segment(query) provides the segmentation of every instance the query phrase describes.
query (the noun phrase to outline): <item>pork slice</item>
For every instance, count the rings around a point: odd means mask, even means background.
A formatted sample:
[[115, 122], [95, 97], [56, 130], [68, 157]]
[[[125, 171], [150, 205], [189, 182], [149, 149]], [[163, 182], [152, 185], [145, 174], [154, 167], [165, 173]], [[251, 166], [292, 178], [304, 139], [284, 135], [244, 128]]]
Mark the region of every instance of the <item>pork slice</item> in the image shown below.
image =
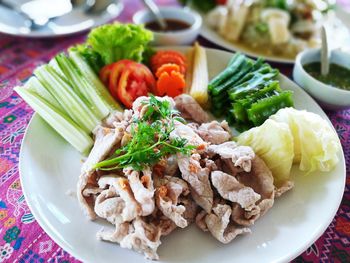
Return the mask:
[[176, 97], [175, 98], [176, 107], [181, 113], [184, 118], [193, 120], [198, 123], [204, 123], [209, 121], [209, 116], [206, 111], [205, 112], [192, 96], [186, 94], [182, 94]]
[[81, 206], [84, 211], [88, 216], [92, 220], [96, 218], [96, 215], [93, 209], [93, 202], [82, 194], [84, 190], [88, 184], [96, 186], [97, 185], [96, 178], [96, 174], [93, 168], [95, 164], [105, 159], [111, 151], [113, 149], [117, 146], [121, 139], [123, 134], [123, 130], [119, 129], [111, 129], [100, 126], [96, 126], [98, 127], [94, 130], [95, 134], [95, 141], [94, 146], [91, 151], [88, 157], [82, 166], [80, 175], [78, 180], [77, 187], [77, 194], [78, 200]]
[[206, 146], [207, 144], [191, 127], [182, 123], [178, 121], [174, 121], [175, 126], [174, 130], [170, 133], [169, 138], [171, 140], [177, 139], [180, 138], [186, 139], [188, 145], [199, 146]]
[[94, 131], [95, 137], [94, 147], [92, 149], [87, 159], [83, 164], [81, 170], [82, 173], [89, 173], [93, 170], [93, 166], [97, 163], [105, 159], [111, 151], [113, 149], [119, 144], [124, 133], [124, 131], [122, 128], [118, 129], [114, 129], [106, 128], [101, 126], [97, 126]]
[[210, 159], [206, 158], [204, 159], [205, 167], [209, 169], [210, 173], [212, 171], [220, 170], [219, 169], [216, 163], [214, 163], [216, 162]]
[[232, 206], [232, 212], [231, 219], [236, 223], [239, 225], [245, 226], [247, 227], [253, 225], [255, 222], [260, 216], [260, 210], [259, 206], [254, 206], [248, 211], [243, 208], [237, 203], [233, 203]]
[[187, 220], [183, 216], [186, 210], [185, 206], [179, 204], [179, 198], [181, 194], [188, 194], [189, 191], [186, 182], [178, 178], [166, 177], [162, 186], [159, 187], [156, 192], [156, 200], [157, 206], [162, 213], [167, 217], [173, 221], [178, 227], [185, 228], [188, 224]]
[[154, 197], [154, 193], [155, 189], [154, 189], [151, 170], [149, 168], [145, 168], [142, 172], [142, 177], [140, 173], [130, 168], [126, 168], [124, 171], [129, 181], [130, 186], [133, 192], [135, 198], [141, 207], [142, 211], [142, 216], [146, 216], [151, 214], [155, 207]]
[[170, 155], [166, 160], [165, 168], [164, 170], [164, 174], [170, 176], [174, 176], [178, 171], [178, 166], [177, 162], [176, 155]]
[[170, 234], [171, 232], [177, 228], [176, 224], [170, 219], [168, 217], [164, 216], [162, 212], [158, 209], [156, 208], [153, 214], [147, 217], [148, 221], [148, 222], [152, 224], [157, 227], [160, 231], [161, 232], [161, 236], [165, 236]]
[[116, 243], [120, 243], [129, 233], [133, 231], [133, 226], [128, 222], [125, 222], [121, 223], [116, 223], [115, 226], [115, 230], [113, 231], [105, 230], [103, 229], [98, 232], [97, 232], [96, 236], [98, 240], [101, 240]]
[[213, 192], [210, 185], [209, 178], [209, 172], [210, 172], [208, 168], [202, 168], [200, 164], [200, 158], [201, 158], [199, 154], [193, 154], [190, 156], [185, 156], [181, 154], [178, 154], [178, 162], [179, 168], [181, 172], [182, 178], [189, 183], [191, 191], [192, 196], [196, 203], [209, 213], [211, 210], [213, 202]]
[[101, 193], [104, 190], [100, 188], [92, 185], [92, 186], [87, 185], [83, 191], [83, 193], [82, 193], [84, 197], [88, 197], [92, 195], [97, 195]]
[[118, 178], [118, 179], [114, 181], [112, 185], [116, 190], [117, 194], [123, 199], [125, 203], [125, 207], [123, 210], [121, 215], [123, 219], [123, 221], [131, 221], [142, 214], [142, 210], [138, 202], [136, 201], [128, 181], [126, 178]]
[[274, 191], [273, 178], [272, 174], [270, 170], [265, 163], [260, 157], [256, 156], [252, 161], [252, 168], [250, 172], [246, 173], [244, 172], [237, 175], [238, 181], [243, 184], [252, 188], [257, 193], [261, 195], [262, 200], [267, 199], [274, 198]]
[[113, 174], [103, 175], [98, 181], [99, 188], [106, 188], [108, 187], [114, 189], [115, 193], [125, 202], [124, 208], [121, 214], [123, 221], [130, 221], [142, 214], [142, 209], [140, 205], [136, 200], [133, 192], [130, 185], [129, 181], [124, 176]]
[[234, 165], [234, 164], [231, 159], [222, 159], [221, 162], [223, 165], [221, 170], [233, 176], [235, 176], [239, 173], [244, 171], [243, 168]]
[[[256, 204], [259, 208], [259, 216], [254, 215], [255, 220], [251, 220], [251, 213], [247, 213], [248, 209], [243, 212], [237, 213], [238, 214], [244, 215], [244, 218], [241, 218], [241, 220], [247, 219], [254, 223], [257, 218], [262, 216], [273, 206], [275, 194], [275, 188], [273, 184], [273, 177], [271, 172], [262, 159], [257, 156], [252, 160], [252, 170], [248, 173], [244, 172], [240, 173], [236, 176], [237, 180], [242, 184], [253, 189], [257, 193], [262, 197]], [[238, 218], [235, 222], [239, 223]]]
[[215, 120], [216, 121], [212, 121], [209, 123], [204, 123], [200, 125], [196, 131], [202, 139], [213, 144], [221, 144], [225, 142], [229, 141], [232, 136], [230, 130], [230, 129], [226, 121], [222, 121], [221, 123]]
[[112, 112], [102, 121], [102, 126], [112, 128], [115, 126], [113, 124], [116, 122], [121, 122], [123, 119], [123, 112], [117, 110]]
[[281, 186], [277, 188], [275, 186], [275, 198], [277, 198], [284, 194], [286, 192], [290, 190], [294, 187], [294, 183], [295, 182], [287, 180], [289, 181], [285, 181]]
[[208, 229], [214, 237], [222, 243], [226, 244], [230, 242], [237, 236], [242, 234], [251, 233], [250, 229], [245, 227], [240, 227], [230, 223], [230, 219], [232, 210], [229, 205], [223, 204], [218, 204], [213, 207], [213, 213], [208, 214], [205, 218], [205, 222]]
[[195, 201], [194, 201], [190, 195], [187, 196], [180, 196], [179, 201], [179, 203], [183, 205], [185, 208], [185, 213], [184, 211], [183, 216], [187, 221], [189, 226], [193, 221], [194, 223], [198, 210], [198, 206]]
[[97, 182], [100, 189], [104, 189], [108, 188], [108, 187], [113, 185], [119, 178], [122, 178], [122, 176], [115, 174], [105, 174], [107, 175], [102, 175], [98, 180], [98, 182]]
[[111, 223], [114, 224], [118, 224], [123, 222], [122, 213], [125, 208], [125, 203], [123, 199], [117, 195], [114, 189], [112, 188], [108, 188], [110, 189], [103, 190], [99, 196], [97, 196], [95, 203], [94, 210], [98, 216], [105, 219]]
[[125, 248], [132, 249], [140, 253], [143, 253], [147, 259], [155, 260], [160, 258], [157, 253], [157, 249], [161, 243], [160, 239], [161, 233], [160, 229], [152, 224], [148, 224], [139, 217], [137, 217], [132, 223], [134, 231], [125, 236], [120, 242], [120, 247]]
[[221, 158], [226, 159], [230, 159], [234, 165], [234, 166], [242, 168], [244, 171], [249, 172], [251, 168], [251, 162], [252, 160], [255, 156], [255, 154], [251, 147], [245, 146], [238, 146], [235, 142], [231, 141], [216, 145], [209, 145], [208, 150], [209, 154], [213, 155], [217, 154], [221, 156]]
[[208, 215], [206, 211], [204, 210], [202, 210], [196, 215], [195, 220], [196, 224], [201, 230], [205, 232], [209, 231], [205, 222], [205, 217]]
[[254, 205], [260, 198], [259, 194], [255, 193], [253, 189], [242, 184], [234, 177], [221, 171], [213, 171], [211, 174], [211, 181], [213, 185], [217, 190], [221, 197], [232, 202], [235, 202], [241, 205], [242, 208], [247, 208]]

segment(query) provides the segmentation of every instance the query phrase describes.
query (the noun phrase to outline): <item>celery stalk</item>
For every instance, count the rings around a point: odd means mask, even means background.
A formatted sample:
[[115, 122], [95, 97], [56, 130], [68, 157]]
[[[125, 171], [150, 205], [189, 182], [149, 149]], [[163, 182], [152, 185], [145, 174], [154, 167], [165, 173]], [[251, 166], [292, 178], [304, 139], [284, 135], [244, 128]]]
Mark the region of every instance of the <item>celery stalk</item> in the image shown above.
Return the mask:
[[91, 132], [100, 121], [93, 113], [84, 103], [68, 84], [60, 76], [55, 70], [48, 65], [43, 65], [35, 70], [34, 73], [47, 90], [50, 92], [53, 97], [55, 97], [62, 107], [68, 114], [72, 119], [77, 124], [88, 133]]
[[69, 143], [80, 152], [87, 154], [93, 144], [92, 138], [66, 115], [53, 105], [44, 99], [38, 94], [34, 91], [23, 87], [15, 87], [14, 89], [35, 111], [51, 126]]
[[93, 70], [88, 64], [81, 56], [79, 53], [71, 50], [70, 49], [69, 54], [70, 58], [80, 70], [82, 73], [95, 88], [99, 94], [99, 96], [103, 98], [106, 103], [106, 105], [109, 109], [110, 111], [117, 110], [122, 111], [123, 109], [122, 108], [115, 100], [111, 95], [104, 85], [100, 80]]
[[106, 117], [110, 112], [109, 107], [107, 107], [106, 102], [96, 89], [85, 77], [75, 65], [71, 60], [62, 53], [56, 56], [55, 60], [68, 81], [77, 93], [95, 114], [98, 119], [102, 119]]
[[44, 99], [54, 106], [62, 111], [64, 111], [63, 109], [57, 100], [52, 96], [50, 92], [46, 90], [44, 86], [42, 84], [36, 77], [32, 76], [25, 84], [24, 87], [27, 89], [37, 93], [38, 94]]

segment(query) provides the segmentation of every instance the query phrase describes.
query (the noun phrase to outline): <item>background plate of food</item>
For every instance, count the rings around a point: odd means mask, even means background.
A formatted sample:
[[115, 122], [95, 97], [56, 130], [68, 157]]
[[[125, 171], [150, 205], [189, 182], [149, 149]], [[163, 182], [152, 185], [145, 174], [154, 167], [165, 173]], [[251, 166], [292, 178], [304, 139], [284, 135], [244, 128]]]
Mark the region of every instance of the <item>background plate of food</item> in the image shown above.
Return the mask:
[[348, 46], [350, 42], [349, 32], [350, 24], [347, 18], [348, 14], [339, 7], [335, 5], [333, 1], [320, 0], [320, 1], [312, 0], [308, 1], [300, 0], [287, 1], [253, 0], [228, 0], [225, 5], [217, 6], [203, 15], [203, 23], [201, 35], [213, 42], [229, 50], [242, 52], [254, 57], [262, 56], [270, 61], [285, 63], [293, 63], [297, 54], [301, 51], [307, 48], [314, 48], [320, 46], [320, 27], [324, 22], [328, 25], [332, 48], [338, 48], [342, 46]]
[[[150, 259], [159, 259], [164, 262], [232, 262], [233, 257], [237, 262], [287, 262], [303, 252], [323, 233], [335, 215], [343, 195], [345, 180], [345, 163], [338, 137], [326, 115], [313, 99], [290, 80], [261, 60], [254, 61], [242, 55], [195, 46], [194, 51], [188, 47], [169, 47], [152, 55], [150, 65], [140, 63], [146, 56], [151, 35], [140, 26], [115, 24], [94, 29], [89, 35], [87, 43], [70, 49], [68, 54], [59, 54], [51, 62], [36, 69], [32, 78], [23, 86], [15, 89], [37, 112], [31, 121], [22, 144], [20, 159], [21, 181], [26, 200], [39, 224], [62, 248], [84, 262], [145, 262], [143, 255]], [[206, 104], [208, 96], [226, 103], [227, 96], [234, 100], [236, 105], [244, 104], [246, 108], [222, 109], [217, 105], [213, 113], [231, 115], [256, 127], [240, 134], [237, 138], [239, 145], [233, 142], [226, 122], [218, 122], [204, 111], [198, 103]], [[128, 108], [124, 113], [115, 111], [101, 124], [101, 120], [113, 109], [120, 109], [111, 95]], [[242, 80], [248, 80], [231, 91], [224, 84]], [[175, 172], [168, 171], [170, 158], [175, 156]], [[110, 95], [93, 71], [100, 72], [100, 79], [109, 87]], [[192, 80], [189, 90], [184, 90], [187, 79]], [[186, 124], [181, 117], [193, 119], [192, 124]], [[283, 108], [290, 105], [292, 94], [295, 108]], [[176, 104], [170, 97], [158, 97], [164, 95], [175, 97]], [[158, 96], [146, 97], [150, 91]], [[186, 64], [183, 56], [189, 54]], [[267, 164], [263, 164], [258, 154]]]

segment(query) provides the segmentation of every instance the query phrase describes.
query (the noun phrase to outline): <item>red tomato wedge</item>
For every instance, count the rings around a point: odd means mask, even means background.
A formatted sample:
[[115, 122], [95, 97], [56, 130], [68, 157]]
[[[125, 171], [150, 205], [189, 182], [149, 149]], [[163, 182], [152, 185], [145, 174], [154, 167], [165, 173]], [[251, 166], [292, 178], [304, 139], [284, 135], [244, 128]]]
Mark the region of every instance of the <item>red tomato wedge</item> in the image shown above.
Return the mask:
[[121, 60], [117, 62], [106, 66], [101, 69], [100, 73], [100, 77], [103, 82], [107, 85], [113, 97], [114, 97], [124, 104], [124, 107], [131, 108], [134, 101], [137, 98], [141, 96], [146, 96], [150, 93], [155, 93], [156, 82], [152, 73], [145, 65], [129, 60]]

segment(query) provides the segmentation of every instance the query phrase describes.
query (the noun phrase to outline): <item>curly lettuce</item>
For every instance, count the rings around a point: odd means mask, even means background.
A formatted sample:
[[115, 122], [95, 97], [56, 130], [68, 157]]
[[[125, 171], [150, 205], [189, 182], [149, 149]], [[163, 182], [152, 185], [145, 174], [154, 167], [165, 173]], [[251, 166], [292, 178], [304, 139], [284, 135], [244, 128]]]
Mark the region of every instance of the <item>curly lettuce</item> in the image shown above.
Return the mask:
[[71, 50], [78, 52], [93, 69], [97, 73], [105, 65], [124, 59], [128, 59], [140, 62], [147, 60], [152, 51], [148, 44], [153, 40], [153, 34], [151, 31], [147, 30], [141, 25], [129, 24], [114, 23], [103, 25], [92, 30], [89, 34], [85, 43], [72, 47]]
[[115, 23], [113, 24], [107, 24], [96, 28], [90, 32], [87, 39], [87, 43], [94, 51], [100, 55], [105, 65], [124, 59], [129, 59], [137, 62], [141, 62], [143, 58], [143, 54], [148, 46], [149, 42], [153, 40], [153, 35], [151, 31], [144, 29], [143, 25], [127, 24]]

